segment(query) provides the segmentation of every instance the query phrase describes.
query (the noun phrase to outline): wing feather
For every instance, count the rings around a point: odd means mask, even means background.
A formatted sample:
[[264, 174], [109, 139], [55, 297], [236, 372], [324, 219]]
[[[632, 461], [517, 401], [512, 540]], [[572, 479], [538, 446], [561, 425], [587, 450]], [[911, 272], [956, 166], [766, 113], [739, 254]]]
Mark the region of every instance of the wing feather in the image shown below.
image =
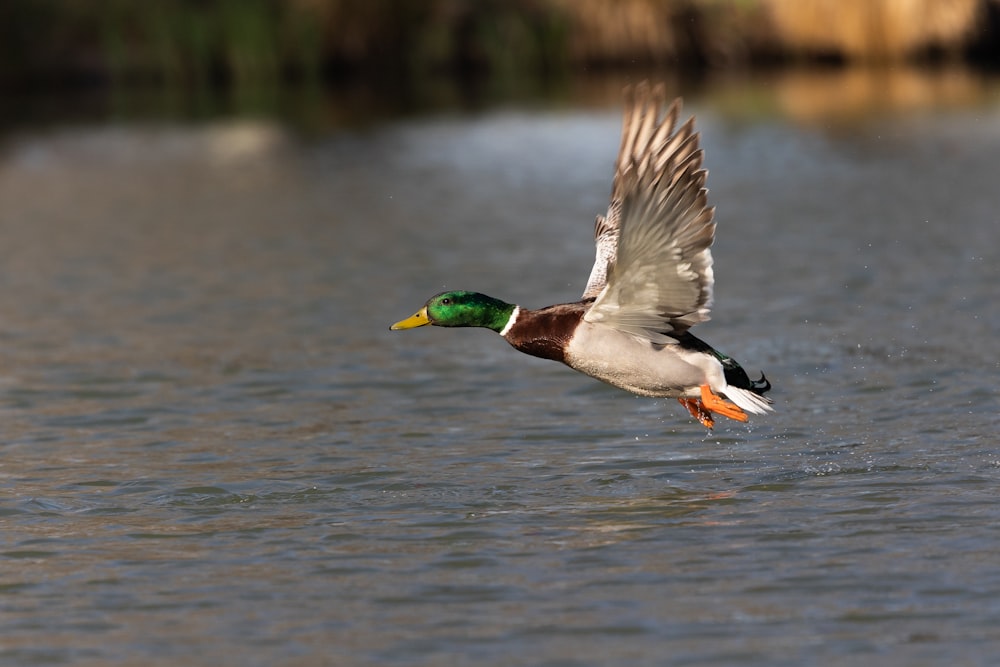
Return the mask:
[[667, 106], [664, 87], [641, 84], [626, 92], [627, 107], [623, 124], [622, 137], [608, 214], [599, 218], [594, 230], [598, 255], [583, 297], [597, 297], [585, 316], [586, 321], [600, 322], [658, 343], [673, 343], [673, 335], [709, 318], [714, 282], [710, 248], [715, 236], [714, 209], [708, 206], [703, 155], [692, 117], [675, 130], [681, 106], [679, 98]]
[[[646, 170], [662, 170], [662, 165], [649, 164], [649, 158], [655, 154], [649, 150], [651, 146], [663, 145], [670, 139], [680, 111], [680, 99], [673, 101], [662, 118], [658, 112], [664, 105], [666, 100], [665, 88], [661, 85], [651, 90], [646, 83], [625, 89], [626, 111], [623, 118], [620, 148], [617, 156], [610, 204], [606, 216], [599, 216], [595, 225], [595, 237], [596, 253], [595, 262], [583, 294], [583, 299], [596, 297], [605, 288], [608, 270], [615, 263], [621, 215], [620, 210], [626, 187], [625, 178], [628, 173], [637, 169]], [[678, 133], [673, 139], [682, 141]]]

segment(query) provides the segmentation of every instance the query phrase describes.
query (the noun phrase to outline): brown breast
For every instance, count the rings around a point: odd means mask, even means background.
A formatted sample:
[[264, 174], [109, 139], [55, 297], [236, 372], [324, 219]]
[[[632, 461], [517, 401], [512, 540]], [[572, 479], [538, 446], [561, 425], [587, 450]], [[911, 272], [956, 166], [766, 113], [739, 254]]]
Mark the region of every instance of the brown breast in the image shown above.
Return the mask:
[[576, 329], [591, 301], [565, 304], [560, 304], [536, 310], [521, 309], [516, 322], [505, 336], [506, 340], [519, 351], [538, 357], [554, 360], [565, 363], [565, 350]]

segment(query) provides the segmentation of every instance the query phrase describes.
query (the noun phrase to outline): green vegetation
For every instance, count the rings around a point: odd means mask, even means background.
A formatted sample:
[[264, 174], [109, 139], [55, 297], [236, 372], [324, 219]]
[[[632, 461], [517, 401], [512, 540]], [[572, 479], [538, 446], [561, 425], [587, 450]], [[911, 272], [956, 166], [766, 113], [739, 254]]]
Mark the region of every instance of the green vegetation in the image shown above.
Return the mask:
[[73, 83], [178, 85], [196, 87], [295, 80], [310, 81], [372, 71], [404, 75], [438, 73], [558, 73], [572, 68], [672, 64], [720, 65], [781, 59], [894, 60], [929, 56], [958, 57], [972, 53], [994, 57], [1000, 0], [911, 0], [683, 0], [277, 0], [4, 0], [0, 5], [0, 86]]

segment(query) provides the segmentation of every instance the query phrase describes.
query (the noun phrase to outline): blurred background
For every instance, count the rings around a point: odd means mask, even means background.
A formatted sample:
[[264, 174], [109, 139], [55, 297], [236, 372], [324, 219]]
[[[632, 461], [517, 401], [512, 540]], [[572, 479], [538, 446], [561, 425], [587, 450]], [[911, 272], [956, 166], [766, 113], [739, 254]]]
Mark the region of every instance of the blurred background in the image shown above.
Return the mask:
[[[467, 2], [460, 0], [172, 0], [141, 3], [129, 0], [10, 0], [0, 5], [0, 87], [6, 98], [0, 122], [31, 121], [47, 114], [86, 114], [203, 116], [230, 111], [308, 116], [308, 97], [289, 95], [290, 88], [314, 93], [338, 88], [342, 99], [325, 116], [347, 115], [446, 106], [460, 100], [539, 95], [571, 80], [645, 68], [693, 79], [778, 68], [878, 68], [882, 73], [875, 84], [857, 76], [835, 91], [842, 107], [869, 102], [911, 104], [942, 96], [905, 74], [886, 89], [885, 74], [914, 67], [995, 69], [1000, 61], [1000, 1], [988, 0], [527, 0]], [[831, 102], [818, 87], [794, 92], [797, 106], [818, 107]], [[82, 94], [72, 109], [37, 97], [57, 92]], [[963, 95], [963, 83], [957, 80], [948, 94]]]
[[528, 0], [469, 2], [458, 0], [376, 0], [364, 3], [335, 0], [163, 0], [142, 4], [127, 0], [9, 0], [0, 11], [5, 56], [0, 77], [6, 87], [127, 84], [203, 86], [325, 81], [365, 74], [431, 75], [556, 76], [580, 69], [667, 65], [690, 67], [727, 67], [809, 61], [830, 63], [924, 61], [997, 62], [1000, 9], [996, 0], [804, 0], [796, 3], [783, 0]]

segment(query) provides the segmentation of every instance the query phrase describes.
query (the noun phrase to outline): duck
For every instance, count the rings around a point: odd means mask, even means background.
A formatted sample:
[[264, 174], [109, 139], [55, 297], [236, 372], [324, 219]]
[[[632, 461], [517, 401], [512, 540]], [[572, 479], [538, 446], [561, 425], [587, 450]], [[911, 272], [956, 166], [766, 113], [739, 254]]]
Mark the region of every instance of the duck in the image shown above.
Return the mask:
[[532, 310], [478, 292], [455, 290], [433, 295], [414, 315], [390, 325], [390, 330], [404, 330], [431, 325], [441, 327], [481, 327], [495, 331], [518, 352], [555, 361], [600, 381], [641, 396], [674, 398], [708, 430], [714, 427], [716, 414], [743, 423], [750, 414], [761, 415], [773, 411], [771, 399], [764, 395], [772, 386], [763, 373], [753, 381], [737, 361], [689, 333], [692, 326], [709, 320], [714, 288], [712, 246], [716, 232], [715, 209], [708, 204], [703, 152], [693, 116], [678, 126], [682, 103], [680, 97], [669, 102], [665, 86], [644, 82], [626, 88], [620, 148], [615, 165], [609, 209], [597, 217], [594, 228], [596, 256], [581, 299]]

